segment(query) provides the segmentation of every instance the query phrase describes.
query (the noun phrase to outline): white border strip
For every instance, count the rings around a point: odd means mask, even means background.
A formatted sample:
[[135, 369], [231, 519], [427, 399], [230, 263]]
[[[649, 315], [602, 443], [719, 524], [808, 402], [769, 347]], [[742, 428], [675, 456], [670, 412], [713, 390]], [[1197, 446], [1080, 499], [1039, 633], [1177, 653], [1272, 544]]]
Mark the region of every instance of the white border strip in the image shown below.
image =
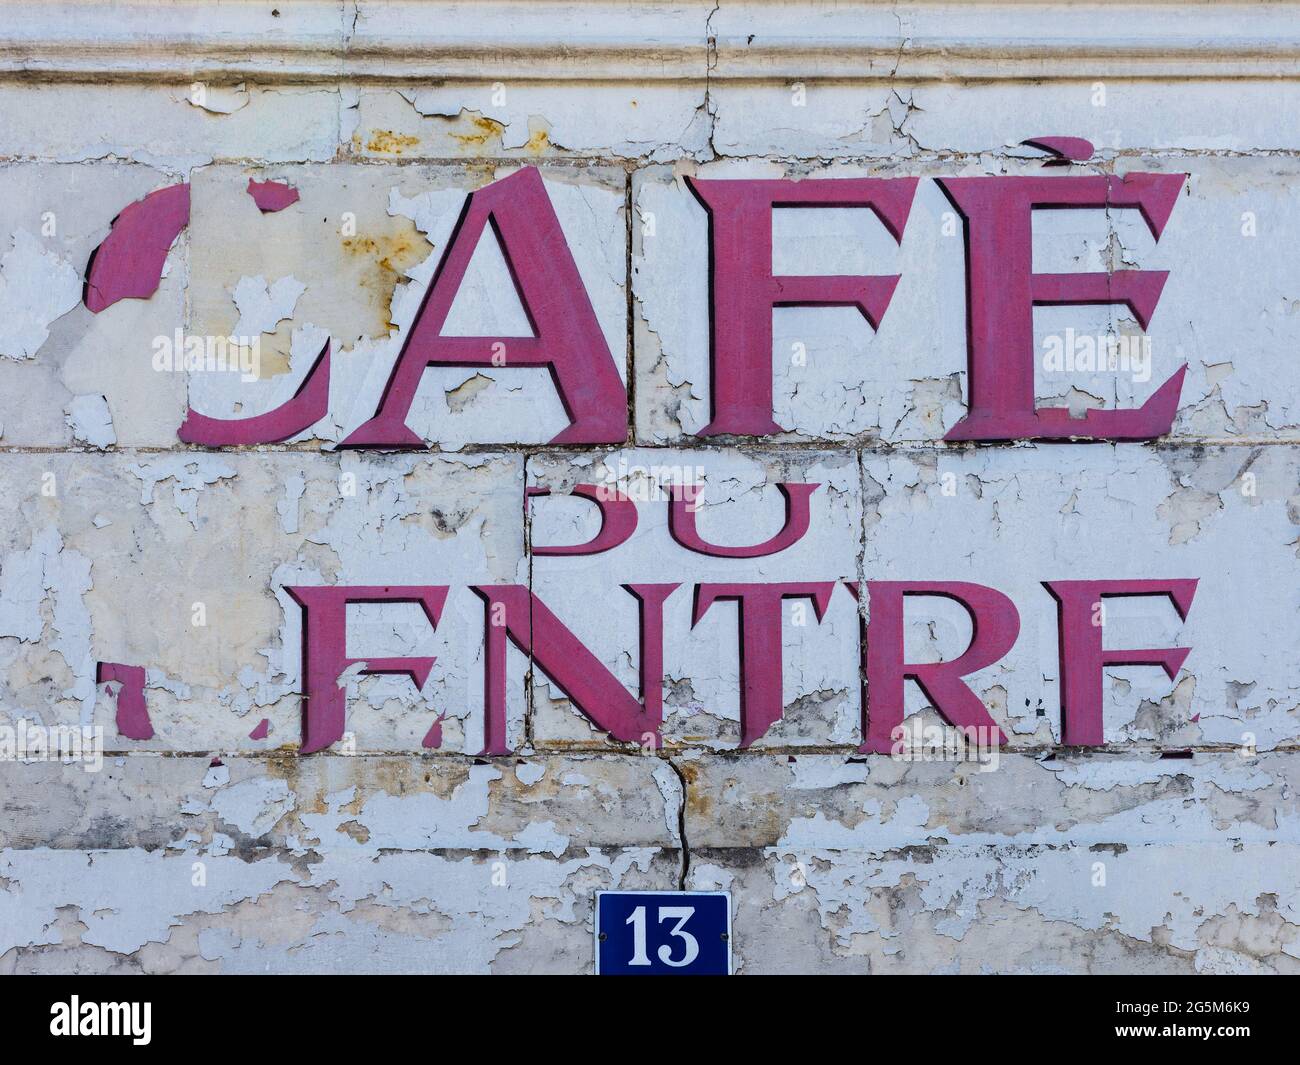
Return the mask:
[[972, 80], [1007, 79], [1300, 77], [1300, 3], [1093, 0], [1068, 4], [1021, 0], [969, 0], [963, 3], [834, 3], [826, 0], [639, 0], [201, 0], [0, 0], [0, 75], [46, 80], [211, 80], [220, 76], [264, 82], [498, 80], [502, 79], [679, 81], [734, 80]]

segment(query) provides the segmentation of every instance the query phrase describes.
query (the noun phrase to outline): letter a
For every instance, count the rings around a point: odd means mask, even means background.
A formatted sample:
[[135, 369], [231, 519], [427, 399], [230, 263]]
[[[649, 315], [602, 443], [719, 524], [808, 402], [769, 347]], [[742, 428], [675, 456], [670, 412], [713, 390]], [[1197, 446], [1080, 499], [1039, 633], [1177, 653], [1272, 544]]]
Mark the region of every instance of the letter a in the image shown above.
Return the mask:
[[547, 367], [572, 424], [549, 442], [572, 444], [622, 443], [626, 437], [626, 393], [537, 168], [527, 168], [470, 194], [390, 377], [375, 415], [349, 435], [342, 446], [360, 448], [423, 448], [423, 440], [404, 424], [426, 366], [500, 367], [502, 338], [442, 336], [442, 330], [476, 247], [489, 223], [497, 238], [533, 331], [533, 336], [507, 339], [505, 363], [509, 368]]

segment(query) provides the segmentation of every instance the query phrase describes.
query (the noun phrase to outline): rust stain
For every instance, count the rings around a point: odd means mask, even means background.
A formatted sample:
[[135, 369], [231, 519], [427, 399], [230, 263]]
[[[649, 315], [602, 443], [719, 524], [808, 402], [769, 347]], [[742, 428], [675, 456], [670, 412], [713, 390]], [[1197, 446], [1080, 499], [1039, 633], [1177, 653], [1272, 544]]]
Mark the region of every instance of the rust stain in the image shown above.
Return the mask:
[[419, 138], [415, 136], [398, 134], [387, 130], [372, 130], [370, 139], [366, 146], [367, 150], [389, 154], [401, 155], [403, 151], [419, 144]]
[[342, 239], [342, 247], [352, 254], [371, 258], [379, 269], [387, 273], [401, 274], [420, 260], [422, 253], [419, 245], [426, 243], [415, 235], [414, 225], [406, 232], [376, 237], [361, 235]]
[[428, 255], [429, 243], [408, 220], [393, 219], [393, 231], [374, 234], [361, 234], [341, 239], [341, 246], [345, 254], [362, 267], [358, 282], [371, 298], [373, 306], [381, 313], [384, 321], [374, 335], [394, 327], [388, 317], [391, 310], [391, 300], [397, 284], [404, 278], [408, 270], [422, 261]]
[[[298, 753], [297, 745], [285, 744], [273, 752], [264, 764], [268, 778], [284, 780], [291, 793], [298, 794], [301, 783], [302, 760]], [[321, 813], [327, 812], [320, 809]]]
[[689, 813], [700, 820], [707, 821], [713, 816], [713, 800], [711, 795], [692, 789], [688, 789], [686, 797], [686, 805]]
[[531, 154], [535, 155], [544, 153], [550, 145], [548, 130], [543, 128], [532, 131], [528, 140], [525, 145], [525, 150]]
[[479, 115], [471, 115], [468, 122], [474, 132], [451, 132], [451, 136], [465, 146], [471, 146], [482, 147], [492, 140], [500, 137], [506, 127], [498, 121]]

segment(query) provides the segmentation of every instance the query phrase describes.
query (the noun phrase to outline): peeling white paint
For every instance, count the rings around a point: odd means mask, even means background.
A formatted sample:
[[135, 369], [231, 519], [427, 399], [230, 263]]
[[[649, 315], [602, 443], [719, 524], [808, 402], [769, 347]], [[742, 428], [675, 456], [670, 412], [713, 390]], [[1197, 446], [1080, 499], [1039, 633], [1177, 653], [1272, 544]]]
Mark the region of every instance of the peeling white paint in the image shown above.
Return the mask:
[[67, 410], [67, 417], [75, 440], [102, 449], [114, 445], [117, 441], [113, 428], [111, 412], [103, 395], [83, 395], [74, 397]]
[[18, 360], [33, 359], [48, 337], [51, 324], [76, 306], [81, 297], [81, 281], [73, 265], [42, 245], [41, 241], [26, 230], [19, 230], [11, 235], [0, 259], [0, 357]]

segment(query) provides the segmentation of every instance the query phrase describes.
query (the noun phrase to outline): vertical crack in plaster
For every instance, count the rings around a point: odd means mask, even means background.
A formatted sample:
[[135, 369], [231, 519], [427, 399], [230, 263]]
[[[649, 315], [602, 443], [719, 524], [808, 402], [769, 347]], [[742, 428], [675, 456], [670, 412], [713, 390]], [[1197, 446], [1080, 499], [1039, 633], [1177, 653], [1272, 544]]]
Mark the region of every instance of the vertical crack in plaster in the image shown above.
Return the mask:
[[720, 3], [716, 3], [706, 19], [706, 65], [704, 81], [704, 101], [703, 106], [708, 122], [708, 132], [707, 141], [711, 157], [716, 159], [719, 154], [714, 143], [714, 137], [716, 126], [716, 107], [711, 94], [713, 72], [717, 66], [717, 40], [712, 27], [712, 19], [720, 9]]
[[687, 777], [679, 766], [669, 758], [665, 757], [664, 762], [678, 779], [680, 787], [677, 833], [679, 838], [681, 857], [681, 863], [678, 881], [678, 890], [685, 891], [690, 867], [690, 847], [687, 831], [687, 802], [689, 783]]
[[[522, 508], [523, 514], [523, 550], [527, 568], [528, 606], [528, 629], [531, 648], [532, 640], [534, 577], [534, 555], [531, 542], [532, 528], [532, 515], [527, 493], [530, 474], [529, 466], [534, 456], [525, 454], [523, 464]], [[523, 747], [529, 750], [533, 749], [534, 733], [534, 658], [530, 649], [524, 681], [524, 698]], [[490, 612], [485, 614], [485, 643], [489, 636], [486, 626], [491, 624]]]

